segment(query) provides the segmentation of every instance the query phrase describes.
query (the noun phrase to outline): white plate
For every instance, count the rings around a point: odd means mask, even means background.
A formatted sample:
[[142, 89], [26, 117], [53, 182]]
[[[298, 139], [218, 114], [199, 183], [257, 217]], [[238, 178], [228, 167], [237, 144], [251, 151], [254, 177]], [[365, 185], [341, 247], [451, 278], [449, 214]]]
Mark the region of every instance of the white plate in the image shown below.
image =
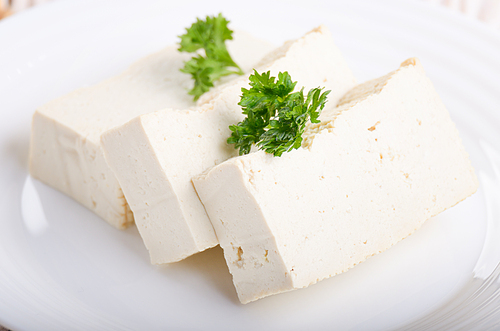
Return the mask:
[[[500, 135], [498, 130], [500, 123], [500, 37], [480, 24], [424, 3], [394, 1], [280, 2], [257, 0], [243, 3], [218, 1], [167, 2], [109, 1], [54, 2], [0, 22], [0, 212], [0, 323], [15, 330], [163, 330], [167, 329], [208, 330], [289, 330], [322, 329], [386, 330], [404, 327], [413, 329], [486, 328], [500, 324], [497, 273], [492, 273], [500, 260]], [[377, 255], [348, 272], [304, 289], [271, 297], [246, 305], [239, 304], [220, 249], [216, 248], [169, 266], [156, 267], [149, 264], [148, 255], [135, 228], [123, 232], [113, 229], [89, 211], [62, 194], [28, 177], [27, 160], [31, 115], [36, 107], [53, 98], [79, 87], [93, 84], [122, 70], [131, 62], [176, 41], [176, 36], [197, 17], [222, 11], [238, 27], [277, 44], [300, 35], [322, 22], [332, 30], [338, 44], [360, 81], [379, 76], [398, 67], [400, 62], [411, 56], [419, 57], [456, 123], [480, 180], [480, 189], [474, 196], [425, 223], [421, 230], [383, 254]]]

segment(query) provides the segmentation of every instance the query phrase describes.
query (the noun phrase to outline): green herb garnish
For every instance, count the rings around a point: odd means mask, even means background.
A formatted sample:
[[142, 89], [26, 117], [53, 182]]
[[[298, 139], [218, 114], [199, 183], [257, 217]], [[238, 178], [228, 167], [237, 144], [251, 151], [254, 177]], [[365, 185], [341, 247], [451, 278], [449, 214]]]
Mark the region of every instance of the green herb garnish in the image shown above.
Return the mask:
[[324, 88], [312, 88], [304, 98], [303, 88], [297, 92], [292, 93], [297, 83], [293, 82], [288, 72], [278, 74], [277, 82], [274, 77], [270, 77], [270, 71], [260, 74], [255, 69], [253, 74], [249, 77], [251, 89], [242, 88], [242, 95], [239, 103], [242, 107], [243, 113], [247, 116], [243, 121], [229, 127], [232, 132], [231, 136], [227, 139], [227, 144], [234, 144], [240, 155], [248, 154], [253, 144], [257, 144], [258, 148], [279, 157], [284, 153], [300, 147], [302, 142], [302, 136], [308, 119], [313, 123], [319, 123], [318, 118], [327, 101], [327, 96], [331, 91], [321, 92]]
[[204, 93], [214, 86], [214, 82], [220, 78], [232, 74], [242, 75], [243, 71], [232, 59], [227, 50], [225, 43], [226, 40], [232, 40], [232, 35], [233, 31], [227, 28], [228, 21], [220, 13], [217, 17], [213, 16], [207, 16], [205, 21], [198, 19], [190, 28], [186, 28], [187, 33], [181, 36], [179, 51], [192, 53], [204, 48], [205, 56], [198, 54], [185, 63], [184, 68], [180, 70], [191, 75], [195, 82], [193, 89], [189, 91], [189, 94], [194, 96], [195, 101]]

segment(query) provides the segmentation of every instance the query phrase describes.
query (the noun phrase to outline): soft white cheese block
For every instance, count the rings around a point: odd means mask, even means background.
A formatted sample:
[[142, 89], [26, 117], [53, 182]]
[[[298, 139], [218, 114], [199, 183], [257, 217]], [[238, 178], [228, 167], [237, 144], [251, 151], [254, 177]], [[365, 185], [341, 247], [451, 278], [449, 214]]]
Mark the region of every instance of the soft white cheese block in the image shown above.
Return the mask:
[[[63, 192], [90, 209], [117, 228], [124, 228], [133, 223], [133, 216], [116, 178], [104, 159], [103, 151], [100, 146], [100, 137], [102, 133], [139, 115], [170, 107], [184, 109], [195, 106], [191, 96], [187, 94], [193, 83], [190, 76], [179, 71], [193, 54], [177, 52], [177, 46], [173, 45], [161, 51], [138, 61], [121, 74], [91, 87], [79, 89], [44, 105], [37, 109], [33, 117], [30, 156], [30, 172], [32, 176]], [[250, 70], [258, 60], [274, 48], [265, 41], [258, 40], [243, 32], [234, 32], [234, 40], [228, 42], [228, 49], [235, 61], [246, 71]]]
[[[116, 175], [134, 215], [136, 224], [148, 250], [153, 264], [174, 262], [218, 244], [213, 228], [191, 182], [193, 176], [237, 154], [233, 146], [225, 143], [230, 134], [229, 126], [243, 120], [242, 110], [238, 105], [242, 86], [248, 87], [248, 79], [244, 78], [221, 89], [217, 95], [212, 94], [200, 108], [193, 110], [164, 110], [138, 117], [124, 125], [111, 130], [102, 135], [102, 145], [108, 163]], [[319, 27], [298, 40], [289, 42], [266, 58], [268, 62], [258, 71], [270, 71], [275, 76], [280, 71], [288, 71], [299, 86], [306, 86], [306, 91], [310, 88], [322, 86], [332, 90], [329, 103], [334, 106], [342, 95], [355, 85], [355, 79], [334, 43], [330, 33], [325, 27]]]
[[419, 228], [424, 221], [461, 201], [476, 191], [478, 182], [454, 124], [418, 60], [410, 59], [402, 64], [399, 69], [382, 78], [360, 85], [348, 93], [340, 103], [339, 107], [324, 114], [322, 123], [308, 126], [303, 148], [275, 157], [261, 151], [248, 155], [231, 159], [194, 178], [193, 182], [211, 220], [221, 245], [240, 300], [245, 303], [270, 295], [307, 286], [325, 278], [341, 273], [370, 257], [387, 249]]

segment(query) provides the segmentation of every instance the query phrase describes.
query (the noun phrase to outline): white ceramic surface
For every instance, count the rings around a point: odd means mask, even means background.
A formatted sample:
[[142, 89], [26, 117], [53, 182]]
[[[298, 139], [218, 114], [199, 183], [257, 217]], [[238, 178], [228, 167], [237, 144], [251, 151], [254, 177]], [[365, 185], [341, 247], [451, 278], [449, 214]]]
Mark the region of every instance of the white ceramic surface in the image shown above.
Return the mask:
[[[500, 37], [481, 25], [453, 13], [418, 2], [393, 0], [319, 1], [255, 1], [243, 3], [231, 1], [143, 1], [57, 1], [8, 18], [0, 23], [0, 218], [0, 323], [15, 330], [205, 330], [382, 330], [412, 327], [417, 330], [427, 321], [429, 329], [453, 329], [469, 324], [469, 329], [479, 326], [476, 316], [481, 316], [482, 326], [495, 326], [500, 320], [489, 305], [498, 301], [496, 266], [500, 260], [500, 142]], [[27, 169], [31, 114], [38, 105], [76, 88], [93, 84], [119, 72], [136, 59], [172, 43], [196, 17], [220, 12], [232, 20], [234, 26], [279, 45], [286, 39], [296, 38], [320, 23], [327, 24], [360, 81], [380, 76], [398, 67], [400, 62], [411, 56], [419, 57], [456, 123], [481, 183], [478, 193], [455, 207], [426, 222], [420, 230], [388, 251], [372, 258], [349, 271], [305, 289], [274, 296], [246, 305], [239, 304], [220, 248], [215, 248], [175, 264], [159, 267], [150, 265], [147, 253], [135, 228], [119, 232], [66, 196], [30, 178]]]

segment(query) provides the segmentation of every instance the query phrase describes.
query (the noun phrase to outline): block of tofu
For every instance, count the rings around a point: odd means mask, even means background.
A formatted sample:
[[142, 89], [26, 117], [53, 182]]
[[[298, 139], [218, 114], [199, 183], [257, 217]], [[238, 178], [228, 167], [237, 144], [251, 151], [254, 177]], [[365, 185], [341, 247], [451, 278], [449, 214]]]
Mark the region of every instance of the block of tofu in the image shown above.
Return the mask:
[[[133, 223], [133, 216], [116, 178], [105, 161], [100, 144], [100, 137], [102, 133], [139, 115], [169, 107], [185, 109], [195, 106], [191, 96], [187, 94], [193, 83], [190, 76], [179, 71], [192, 54], [177, 52], [177, 46], [172, 45], [131, 65], [125, 72], [91, 87], [79, 89], [44, 105], [37, 109], [33, 117], [30, 153], [30, 172], [32, 176], [63, 192], [93, 211], [116, 228], [124, 228]], [[228, 41], [228, 49], [242, 69], [248, 71], [266, 54], [275, 48], [268, 43], [254, 38], [243, 32], [235, 32], [233, 41]]]
[[[218, 244], [213, 228], [191, 182], [193, 176], [237, 154], [237, 150], [225, 142], [230, 135], [229, 125], [235, 124], [243, 119], [242, 110], [238, 105], [242, 86], [248, 87], [248, 79], [244, 78], [226, 86], [219, 94], [195, 110], [164, 110], [138, 117], [124, 125], [106, 132], [102, 137], [102, 144], [106, 159], [117, 178], [133, 213], [140, 233], [148, 250], [153, 264], [174, 262]], [[355, 85], [355, 80], [332, 39], [330, 32], [324, 27], [319, 27], [298, 40], [287, 43], [267, 58], [267, 63], [258, 71], [270, 70], [272, 74], [287, 70], [300, 86], [306, 86], [306, 90], [320, 85], [332, 90], [330, 104], [335, 105], [342, 95]]]
[[211, 220], [221, 245], [241, 303], [247, 303], [269, 295], [304, 287], [345, 271], [371, 256], [387, 249], [418, 229], [424, 221], [461, 201], [476, 191], [478, 182], [454, 124], [418, 60], [410, 59], [403, 63], [399, 69], [382, 78], [361, 84], [346, 94], [337, 108], [326, 112], [321, 123], [309, 125], [303, 147], [279, 157], [274, 157], [261, 151], [241, 157], [235, 157], [194, 178], [193, 182]]

